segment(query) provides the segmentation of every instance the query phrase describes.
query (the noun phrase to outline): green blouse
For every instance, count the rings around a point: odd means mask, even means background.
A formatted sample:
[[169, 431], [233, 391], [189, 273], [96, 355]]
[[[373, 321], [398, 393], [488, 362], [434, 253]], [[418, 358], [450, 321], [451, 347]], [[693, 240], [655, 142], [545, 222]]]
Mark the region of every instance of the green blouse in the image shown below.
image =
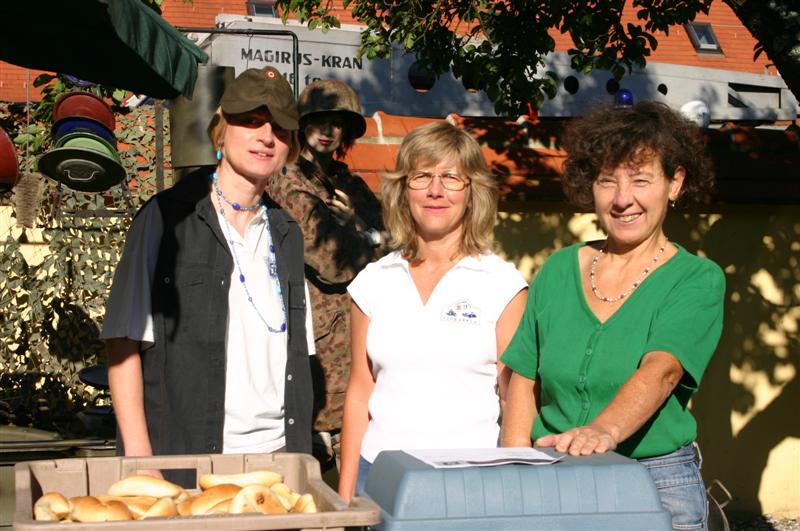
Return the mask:
[[541, 387], [540, 411], [532, 430], [533, 439], [588, 424], [610, 403], [621, 386], [635, 372], [644, 354], [653, 351], [668, 351], [681, 362], [685, 372], [681, 381], [665, 403], [639, 431], [618, 446], [618, 453], [635, 458], [659, 456], [673, 451], [693, 441], [696, 436], [696, 422], [688, 409], [688, 402], [698, 388], [704, 371], [718, 343], [722, 328], [725, 280], [723, 271], [710, 260], [693, 255], [677, 245], [678, 253], [650, 274], [611, 317], [604, 322], [599, 321], [588, 305], [583, 293], [577, 252], [584, 244], [576, 244], [557, 252], [548, 259], [530, 286], [528, 302], [519, 327], [501, 360], [514, 371], [530, 379], [539, 378]]

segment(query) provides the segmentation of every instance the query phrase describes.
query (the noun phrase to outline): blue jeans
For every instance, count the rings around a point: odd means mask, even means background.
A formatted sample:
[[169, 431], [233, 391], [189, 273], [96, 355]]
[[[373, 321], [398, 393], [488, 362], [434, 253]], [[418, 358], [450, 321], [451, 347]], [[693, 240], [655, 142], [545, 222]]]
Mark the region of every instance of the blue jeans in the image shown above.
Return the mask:
[[358, 475], [356, 487], [356, 496], [361, 496], [364, 492], [367, 475], [372, 464], [362, 457], [360, 458], [358, 469]]
[[702, 464], [702, 458], [698, 444], [694, 442], [671, 453], [658, 457], [638, 459], [647, 469], [654, 481], [663, 505], [672, 515], [672, 521], [673, 529], [683, 531], [692, 530], [707, 531], [708, 508], [706, 492], [700, 471]]

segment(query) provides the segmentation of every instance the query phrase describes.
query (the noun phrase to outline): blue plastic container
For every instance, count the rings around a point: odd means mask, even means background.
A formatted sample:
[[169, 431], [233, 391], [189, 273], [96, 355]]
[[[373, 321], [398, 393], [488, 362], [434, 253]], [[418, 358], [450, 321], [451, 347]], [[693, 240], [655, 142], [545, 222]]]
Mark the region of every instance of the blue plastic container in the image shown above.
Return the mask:
[[556, 464], [539, 466], [517, 465], [447, 469], [436, 469], [401, 451], [390, 451], [379, 454], [368, 475], [365, 492], [381, 509], [382, 523], [373, 528], [389, 531], [464, 530], [624, 530], [671, 531], [671, 516], [661, 505], [655, 486], [646, 469], [637, 462], [613, 453], [576, 458], [568, 456]]

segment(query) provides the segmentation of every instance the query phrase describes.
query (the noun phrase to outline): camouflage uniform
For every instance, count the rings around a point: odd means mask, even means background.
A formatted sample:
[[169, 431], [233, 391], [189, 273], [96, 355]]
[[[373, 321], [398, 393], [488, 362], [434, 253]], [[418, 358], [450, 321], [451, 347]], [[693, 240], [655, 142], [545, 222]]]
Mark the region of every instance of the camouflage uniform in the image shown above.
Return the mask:
[[269, 195], [299, 222], [304, 236], [305, 250], [305, 270], [310, 292], [316, 352], [324, 372], [325, 402], [316, 419], [314, 427], [319, 431], [334, 431], [341, 428], [345, 393], [349, 379], [350, 355], [350, 299], [345, 288], [364, 266], [381, 257], [384, 251], [373, 246], [368, 237], [356, 230], [352, 221], [343, 226], [339, 225], [328, 205], [335, 188], [347, 194], [356, 213], [368, 227], [383, 230], [380, 203], [362, 179], [351, 174], [346, 164], [333, 160], [328, 177], [312, 163], [300, 157], [296, 163], [287, 166], [286, 175], [281, 172], [271, 177], [268, 187]]

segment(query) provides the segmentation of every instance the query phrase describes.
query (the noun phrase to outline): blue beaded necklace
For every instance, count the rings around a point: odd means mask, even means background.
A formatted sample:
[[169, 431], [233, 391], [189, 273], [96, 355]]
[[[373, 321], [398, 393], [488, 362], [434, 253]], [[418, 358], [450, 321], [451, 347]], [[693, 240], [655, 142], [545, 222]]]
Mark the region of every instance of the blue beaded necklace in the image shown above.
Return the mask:
[[249, 290], [236, 252], [230, 224], [227, 219], [224, 208], [221, 202], [219, 211], [225, 223], [232, 253], [239, 275], [239, 280], [251, 305], [260, 319], [271, 333], [284, 333], [286, 329], [286, 312], [280, 284], [277, 273], [276, 257], [270, 229], [267, 206], [261, 199], [254, 207], [236, 208], [238, 203], [230, 203], [224, 196], [218, 184], [218, 177], [216, 171], [210, 176], [216, 195], [235, 210], [240, 211], [252, 211], [260, 208], [268, 240], [269, 258], [265, 256], [263, 259], [268, 268], [269, 275], [273, 281], [282, 309], [282, 322], [277, 328], [270, 325], [258, 309]]
[[[249, 207], [242, 207], [240, 203], [236, 202], [232, 202], [224, 195], [219, 187], [215, 185], [216, 196], [229, 205], [232, 209], [236, 211], [249, 212], [255, 211], [262, 208], [262, 202], [260, 199], [256, 204]], [[216, 179], [213, 175], [212, 178], [216, 184]]]

